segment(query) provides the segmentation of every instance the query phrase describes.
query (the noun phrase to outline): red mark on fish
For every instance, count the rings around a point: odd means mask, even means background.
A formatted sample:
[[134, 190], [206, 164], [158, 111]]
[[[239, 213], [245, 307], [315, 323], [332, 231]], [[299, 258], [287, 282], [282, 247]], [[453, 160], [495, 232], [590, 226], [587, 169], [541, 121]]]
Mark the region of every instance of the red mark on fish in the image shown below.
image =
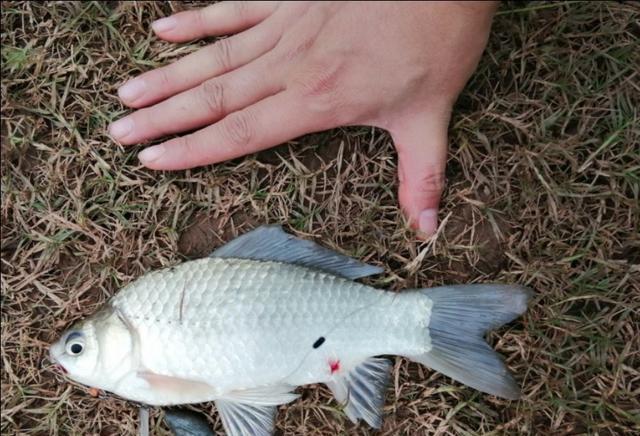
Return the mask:
[[331, 369], [331, 374], [333, 374], [338, 371], [340, 370], [340, 361], [338, 360], [331, 360], [330, 362], [329, 360], [330, 371]]

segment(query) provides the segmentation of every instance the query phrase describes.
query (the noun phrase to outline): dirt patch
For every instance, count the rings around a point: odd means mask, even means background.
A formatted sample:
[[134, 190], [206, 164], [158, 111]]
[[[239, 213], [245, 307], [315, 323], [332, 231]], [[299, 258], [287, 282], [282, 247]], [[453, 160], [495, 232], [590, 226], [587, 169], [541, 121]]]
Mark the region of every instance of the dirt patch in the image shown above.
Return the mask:
[[505, 242], [511, 234], [511, 227], [507, 221], [498, 214], [492, 214], [490, 219], [473, 205], [467, 203], [457, 207], [452, 211], [452, 215], [445, 228], [445, 234], [446, 240], [455, 245], [460, 244], [468, 248], [463, 259], [456, 258], [448, 266], [457, 273], [467, 273], [473, 269], [488, 275], [496, 274], [507, 265], [506, 247]]
[[[0, 157], [2, 173], [6, 173], [9, 165], [16, 167], [25, 173], [29, 174], [32, 170], [38, 166], [38, 161], [41, 154], [38, 150], [29, 144], [30, 139], [24, 138], [17, 138], [21, 142], [17, 144], [12, 144], [7, 125], [7, 121], [3, 116], [3, 121], [0, 125], [1, 126], [0, 139]], [[40, 125], [39, 129], [42, 129], [42, 123], [38, 120], [33, 120], [32, 125]], [[26, 117], [33, 119], [30, 115]]]
[[640, 265], [640, 237], [636, 241], [629, 241], [623, 242], [622, 246], [620, 247], [614, 252], [612, 257], [615, 259], [626, 261], [631, 264]]
[[334, 134], [332, 135], [327, 134], [321, 135], [314, 135], [309, 140], [308, 144], [319, 144], [313, 148], [313, 151], [305, 153], [301, 159], [301, 163], [312, 172], [327, 168], [331, 162], [338, 158], [341, 148], [343, 152], [343, 156], [349, 156], [353, 151], [353, 147], [342, 138]]
[[218, 247], [240, 235], [262, 224], [260, 220], [249, 216], [242, 211], [238, 211], [229, 217], [225, 216], [213, 216], [205, 214], [200, 214], [194, 219], [194, 223], [187, 228], [181, 235], [178, 242], [178, 252], [183, 256], [189, 259], [203, 258], [207, 256]]

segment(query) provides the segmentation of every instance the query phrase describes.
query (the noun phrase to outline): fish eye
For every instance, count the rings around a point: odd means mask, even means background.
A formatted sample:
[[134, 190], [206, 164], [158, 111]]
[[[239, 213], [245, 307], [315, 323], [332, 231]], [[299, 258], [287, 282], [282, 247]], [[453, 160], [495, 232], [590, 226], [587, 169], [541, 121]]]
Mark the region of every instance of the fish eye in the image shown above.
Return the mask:
[[68, 336], [65, 342], [65, 350], [67, 354], [74, 356], [78, 356], [83, 352], [84, 348], [84, 339], [82, 334], [78, 332], [71, 332]]

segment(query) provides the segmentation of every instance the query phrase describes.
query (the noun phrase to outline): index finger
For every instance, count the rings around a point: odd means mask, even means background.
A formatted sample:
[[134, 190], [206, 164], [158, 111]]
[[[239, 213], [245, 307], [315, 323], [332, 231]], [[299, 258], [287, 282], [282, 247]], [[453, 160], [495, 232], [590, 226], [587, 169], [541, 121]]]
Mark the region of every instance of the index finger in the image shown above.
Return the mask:
[[253, 26], [266, 18], [276, 9], [278, 2], [272, 1], [224, 1], [202, 8], [180, 12], [165, 18], [160, 19], [152, 23], [153, 30], [160, 38], [173, 42], [183, 42], [210, 36], [216, 36], [239, 32]]
[[302, 135], [333, 127], [307, 109], [294, 91], [286, 90], [262, 100], [240, 111], [232, 113], [217, 123], [191, 134], [176, 138], [146, 149], [139, 154], [140, 161], [149, 168], [160, 170], [174, 170], [191, 168], [232, 159], [272, 147]]

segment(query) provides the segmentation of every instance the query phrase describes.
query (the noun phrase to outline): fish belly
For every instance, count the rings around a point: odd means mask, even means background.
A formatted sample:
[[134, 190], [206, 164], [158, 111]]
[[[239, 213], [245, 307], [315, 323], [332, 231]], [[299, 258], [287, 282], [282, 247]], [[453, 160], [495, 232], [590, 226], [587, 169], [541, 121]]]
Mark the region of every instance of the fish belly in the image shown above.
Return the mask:
[[287, 264], [239, 259], [208, 258], [184, 263], [172, 268], [154, 272], [144, 276], [121, 291], [112, 301], [138, 333], [141, 367], [156, 374], [206, 382], [214, 386], [217, 396], [232, 391], [284, 383], [297, 386], [310, 383], [325, 382], [349, 370], [368, 357], [385, 354], [415, 355], [429, 351], [428, 321], [431, 301], [418, 293], [410, 292], [399, 294], [379, 290], [348, 280], [318, 271]]

